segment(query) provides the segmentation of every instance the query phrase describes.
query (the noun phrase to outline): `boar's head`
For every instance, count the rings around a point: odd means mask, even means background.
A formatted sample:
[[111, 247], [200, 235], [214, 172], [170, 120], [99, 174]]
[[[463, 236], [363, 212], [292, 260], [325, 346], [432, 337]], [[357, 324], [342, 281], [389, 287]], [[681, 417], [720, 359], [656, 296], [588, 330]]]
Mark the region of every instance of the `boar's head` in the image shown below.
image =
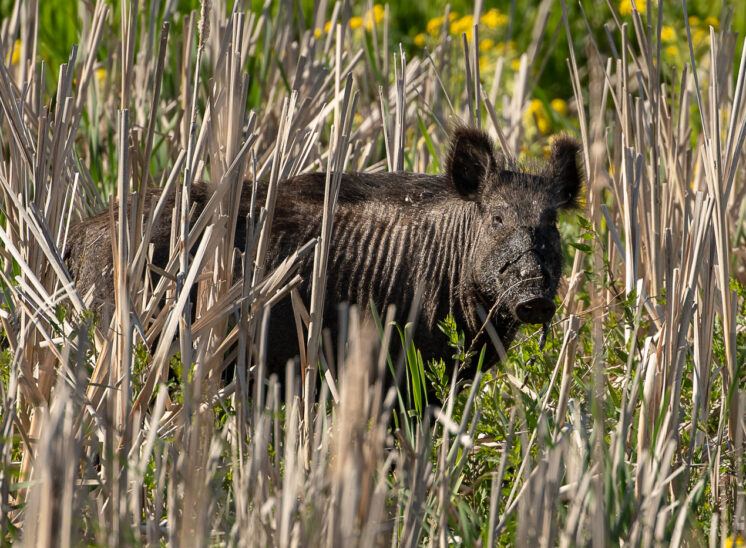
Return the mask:
[[485, 134], [476, 130], [461, 128], [455, 132], [448, 164], [448, 173], [452, 183], [462, 197], [472, 200], [478, 213], [469, 258], [473, 287], [487, 310], [495, 305], [495, 320], [503, 333], [508, 334], [521, 323], [546, 324], [555, 312], [554, 299], [561, 274], [562, 258], [557, 222], [559, 210], [575, 206], [581, 185], [577, 159], [579, 144], [570, 137], [560, 137], [554, 141], [547, 166], [539, 173], [531, 173], [520, 167], [508, 164], [502, 156], [496, 153], [493, 144]]

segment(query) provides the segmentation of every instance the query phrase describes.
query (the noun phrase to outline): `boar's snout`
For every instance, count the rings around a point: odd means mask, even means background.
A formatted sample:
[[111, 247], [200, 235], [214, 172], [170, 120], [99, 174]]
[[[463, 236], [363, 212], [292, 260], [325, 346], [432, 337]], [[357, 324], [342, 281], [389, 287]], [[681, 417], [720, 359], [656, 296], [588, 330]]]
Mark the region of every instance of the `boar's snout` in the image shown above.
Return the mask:
[[538, 297], [534, 297], [523, 300], [516, 305], [513, 312], [515, 317], [523, 323], [538, 324], [543, 324], [551, 320], [554, 314], [556, 309], [552, 300], [543, 296]]
[[547, 262], [543, 254], [535, 251], [536, 246], [531, 246], [532, 248], [522, 253], [518, 259], [506, 273], [508, 278], [515, 284], [517, 290], [513, 298], [512, 311], [513, 317], [521, 323], [536, 324], [543, 324], [551, 320], [556, 310], [553, 300], [556, 289], [556, 281], [558, 277], [552, 264]]
[[494, 250], [490, 256], [477, 263], [478, 267], [475, 271], [476, 284], [481, 293], [482, 303], [494, 303], [495, 308], [499, 306], [499, 324], [514, 329], [520, 324], [545, 324], [551, 320], [556, 310], [554, 301], [561, 272], [560, 252], [552, 250], [535, 243], [527, 238], [522, 239], [516, 238], [508, 243], [501, 242], [501, 247], [508, 247], [509, 257], [502, 256], [500, 249]]

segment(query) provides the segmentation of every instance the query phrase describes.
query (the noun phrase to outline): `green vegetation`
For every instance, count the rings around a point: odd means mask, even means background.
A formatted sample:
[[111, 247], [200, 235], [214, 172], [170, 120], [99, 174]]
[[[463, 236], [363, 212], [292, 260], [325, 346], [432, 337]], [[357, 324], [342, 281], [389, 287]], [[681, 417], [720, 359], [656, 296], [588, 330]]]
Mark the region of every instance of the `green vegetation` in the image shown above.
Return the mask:
[[[240, 14], [216, 1], [201, 21], [198, 0], [137, 5], [117, 2], [39, 2], [38, 17], [27, 2], [0, 1], [0, 341], [0, 537], [4, 544], [202, 544], [391, 545], [554, 545], [736, 545], [746, 526], [743, 454], [746, 364], [746, 178], [741, 160], [746, 139], [746, 69], [741, 64], [746, 22], [744, 2], [673, 4], [605, 6], [515, 2], [514, 9], [486, 4], [478, 15], [468, 2], [375, 4], [329, 5], [322, 13], [313, 1], [248, 2]], [[529, 163], [541, 161], [553, 136], [566, 131], [582, 139], [587, 194], [583, 209], [561, 220], [566, 266], [554, 322], [543, 347], [541, 330], [526, 327], [500, 364], [483, 363], [482, 348], [472, 349], [451, 317], [439, 324], [454, 353], [425, 364], [402, 326], [392, 326], [382, 310], [377, 338], [352, 321], [344, 362], [318, 384], [295, 381], [321, 372], [317, 326], [302, 325], [308, 367], [294, 369], [282, 385], [258, 368], [259, 327], [265, 302], [294, 287], [292, 263], [243, 284], [233, 280], [232, 243], [223, 228], [237, 222], [228, 198], [197, 236], [213, 237], [209, 251], [186, 258], [186, 266], [215, 273], [216, 287], [183, 274], [176, 231], [171, 272], [154, 285], [141, 243], [150, 225], [137, 204], [147, 188], [206, 180], [223, 189], [244, 180], [326, 169], [440, 171], [450, 128], [457, 121], [479, 125], [494, 136], [503, 153]], [[70, 223], [106, 210], [110, 199], [123, 207], [132, 191], [131, 208], [115, 244], [117, 306], [111, 314], [93, 310], [71, 284], [61, 258]], [[392, 363], [403, 345], [406, 381], [396, 393], [368, 383], [370, 369]], [[258, 215], [250, 220], [256, 238], [243, 264], [261, 263], [260, 235], [272, 229]], [[477, 378], [461, 378], [457, 367], [467, 360], [482, 364]], [[445, 402], [441, 409], [427, 400], [428, 386]], [[329, 160], [350, 146], [345, 166]]]

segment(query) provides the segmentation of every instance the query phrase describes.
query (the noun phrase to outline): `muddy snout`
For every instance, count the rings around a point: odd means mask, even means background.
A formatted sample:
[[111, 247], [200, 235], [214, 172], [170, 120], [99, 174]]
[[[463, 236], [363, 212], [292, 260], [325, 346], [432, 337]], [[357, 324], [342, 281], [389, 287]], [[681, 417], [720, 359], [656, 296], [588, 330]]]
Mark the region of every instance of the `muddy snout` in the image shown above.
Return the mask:
[[541, 256], [533, 252], [525, 252], [515, 264], [514, 274], [520, 281], [523, 290], [519, 290], [513, 309], [513, 316], [522, 323], [535, 324], [543, 324], [550, 321], [556, 310], [555, 305], [547, 289], [551, 284], [549, 274]]
[[516, 304], [513, 311], [514, 316], [522, 323], [537, 324], [543, 324], [550, 321], [555, 312], [556, 308], [552, 300], [543, 296], [536, 296], [523, 299]]

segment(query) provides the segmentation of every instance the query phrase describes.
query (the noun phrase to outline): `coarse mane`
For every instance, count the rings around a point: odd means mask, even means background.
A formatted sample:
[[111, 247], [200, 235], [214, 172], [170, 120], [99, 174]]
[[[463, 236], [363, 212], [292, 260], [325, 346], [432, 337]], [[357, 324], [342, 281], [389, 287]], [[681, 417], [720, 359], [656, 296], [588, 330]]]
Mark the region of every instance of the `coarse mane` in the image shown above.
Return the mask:
[[[450, 183], [446, 176], [407, 172], [387, 172], [377, 173], [349, 172], [344, 174], [344, 179], [340, 186], [338, 200], [339, 204], [354, 204], [360, 202], [376, 202], [405, 205], [429, 204], [435, 201], [460, 199], [459, 195]], [[323, 203], [325, 188], [326, 174], [321, 172], [301, 175], [280, 183], [279, 193], [289, 199], [296, 198], [315, 203]]]

